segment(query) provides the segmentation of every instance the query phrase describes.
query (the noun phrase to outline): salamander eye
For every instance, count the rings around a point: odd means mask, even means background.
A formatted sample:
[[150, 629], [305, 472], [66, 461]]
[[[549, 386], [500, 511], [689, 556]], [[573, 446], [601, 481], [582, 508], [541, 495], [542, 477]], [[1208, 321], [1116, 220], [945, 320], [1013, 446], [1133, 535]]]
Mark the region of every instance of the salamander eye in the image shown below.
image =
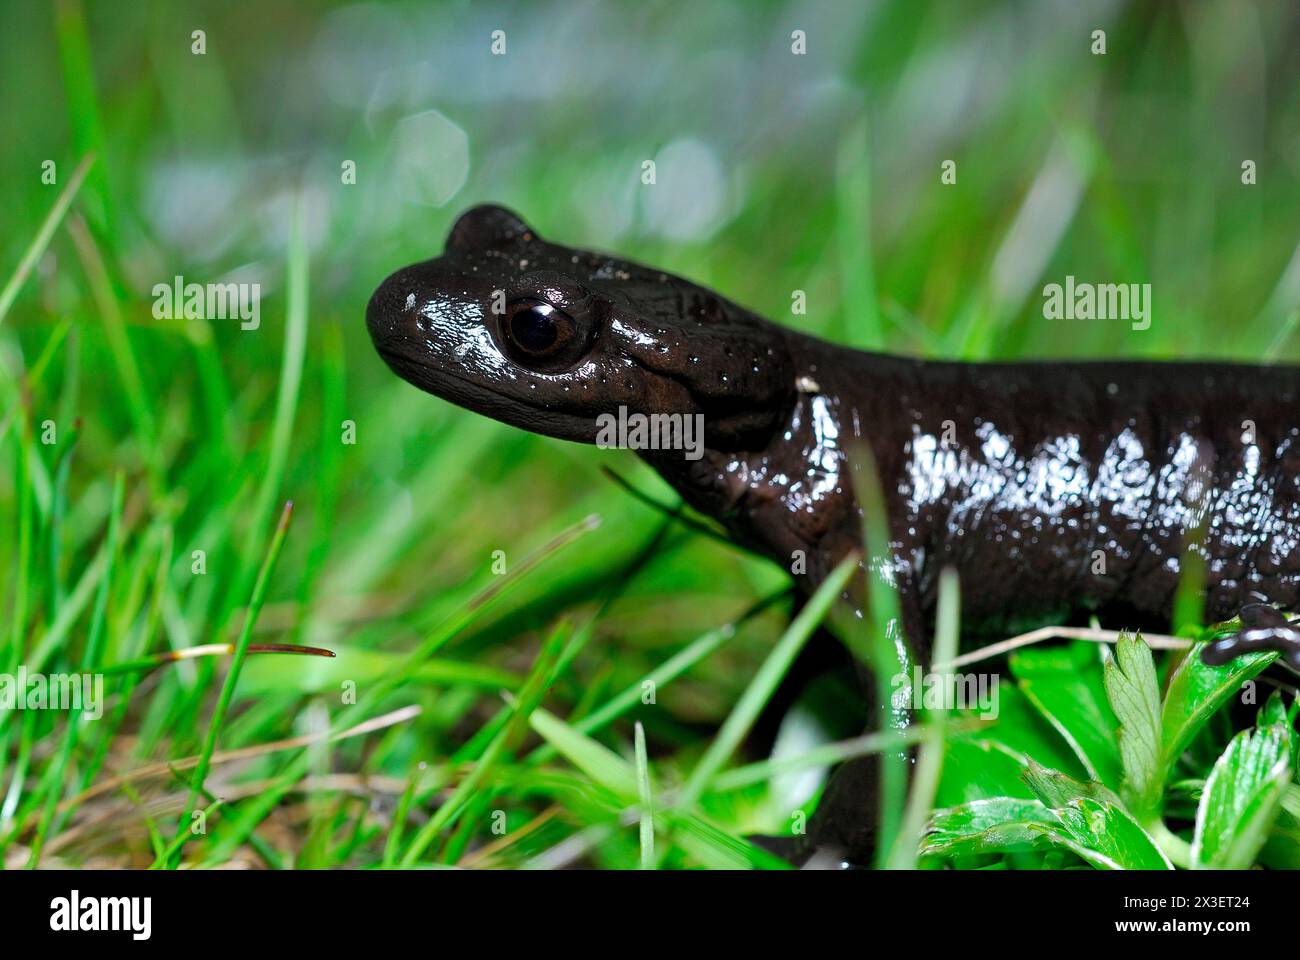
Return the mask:
[[507, 354], [520, 365], [539, 370], [558, 370], [572, 366], [586, 351], [590, 343], [590, 332], [582, 329], [573, 317], [550, 304], [537, 299], [523, 298], [508, 303], [501, 324], [502, 338]]

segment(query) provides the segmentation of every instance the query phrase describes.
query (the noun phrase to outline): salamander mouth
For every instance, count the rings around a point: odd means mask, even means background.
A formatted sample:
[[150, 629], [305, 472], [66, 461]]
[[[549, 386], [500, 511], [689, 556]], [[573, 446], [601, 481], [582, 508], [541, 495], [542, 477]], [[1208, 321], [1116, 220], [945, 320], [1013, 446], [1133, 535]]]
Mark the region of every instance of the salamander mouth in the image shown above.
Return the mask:
[[590, 443], [594, 442], [596, 427], [594, 415], [573, 414], [551, 404], [505, 396], [445, 368], [424, 362], [403, 352], [377, 344], [377, 352], [399, 377], [418, 388], [462, 407], [510, 425], [562, 439]]

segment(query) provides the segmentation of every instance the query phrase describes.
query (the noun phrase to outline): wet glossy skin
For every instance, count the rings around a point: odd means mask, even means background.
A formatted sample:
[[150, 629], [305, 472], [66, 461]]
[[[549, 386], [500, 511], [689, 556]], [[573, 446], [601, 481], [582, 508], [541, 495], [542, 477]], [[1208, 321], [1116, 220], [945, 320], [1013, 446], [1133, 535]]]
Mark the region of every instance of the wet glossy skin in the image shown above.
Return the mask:
[[[1293, 609], [1300, 594], [1300, 467], [1299, 370], [1214, 364], [1092, 363], [969, 364], [912, 360], [848, 350], [781, 328], [688, 281], [614, 258], [547, 243], [514, 215], [496, 206], [468, 211], [451, 230], [443, 256], [398, 270], [376, 290], [366, 312], [374, 345], [396, 373], [420, 388], [512, 425], [566, 439], [595, 442], [598, 414], [618, 412], [703, 414], [707, 452], [693, 463], [674, 450], [642, 453], [692, 506], [720, 520], [735, 538], [789, 568], [804, 551], [803, 588], [811, 590], [860, 539], [861, 519], [848, 475], [848, 453], [866, 443], [877, 465], [891, 524], [891, 556], [872, 560], [892, 571], [901, 594], [906, 634], [924, 662], [938, 571], [949, 564], [961, 574], [964, 633], [999, 633], [1096, 612], [1107, 627], [1151, 627], [1168, 621], [1184, 553], [1198, 528], [1207, 568], [1206, 619], [1227, 619], [1256, 599]], [[1249, 647], [1278, 646], [1300, 665], [1296, 632], [1271, 624], [1206, 652], [1220, 662]], [[552, 356], [534, 357], [519, 343], [550, 342], [552, 316], [563, 320]]]

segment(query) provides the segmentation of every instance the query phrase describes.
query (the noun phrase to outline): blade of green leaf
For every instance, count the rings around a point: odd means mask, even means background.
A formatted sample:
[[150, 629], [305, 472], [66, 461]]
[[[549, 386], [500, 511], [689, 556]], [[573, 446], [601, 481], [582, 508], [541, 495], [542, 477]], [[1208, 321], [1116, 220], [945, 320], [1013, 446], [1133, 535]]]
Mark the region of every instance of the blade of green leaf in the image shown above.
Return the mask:
[[1025, 772], [1025, 781], [1039, 798], [1051, 811], [1070, 840], [1064, 845], [1096, 867], [1103, 869], [1172, 869], [1172, 865], [1157, 843], [1124, 808], [1116, 794], [1103, 784], [1079, 781], [1031, 761]]
[[214, 750], [237, 685], [251, 639], [252, 631], [264, 602], [270, 579], [287, 534], [293, 511], [293, 504], [291, 500], [285, 504], [255, 582], [246, 617], [210, 722], [198, 763], [195, 768], [185, 806], [178, 823], [177, 832], [165, 860], [155, 862], [155, 867], [172, 863], [171, 858], [179, 854], [181, 846], [190, 834], [190, 815], [198, 796], [202, 793]]
[[597, 741], [577, 731], [571, 726], [544, 709], [538, 708], [529, 716], [529, 723], [536, 733], [554, 746], [558, 752], [595, 781], [629, 804], [635, 801], [638, 793], [635, 771], [623, 758]]
[[757, 672], [686, 782], [679, 797], [678, 805], [683, 811], [692, 807], [714, 775], [738, 747], [810, 635], [822, 621], [847, 584], [857, 565], [859, 557], [856, 552], [852, 552], [839, 563], [788, 627]]
[[[1040, 848], [1050, 844], [1049, 832], [1060, 828], [1050, 810], [1037, 800], [1006, 797], [980, 799], [934, 811], [922, 844], [922, 854], [954, 857]], [[1033, 824], [1047, 828], [1047, 833], [1034, 829]]]
[[[267, 658], [246, 665], [244, 679], [237, 693], [238, 698], [259, 697], [286, 690], [311, 693], [338, 689], [341, 682], [351, 680], [362, 686], [389, 675], [405, 664], [405, 654], [351, 646], [331, 648], [335, 658], [295, 659], [293, 663], [285, 663], [283, 659]], [[510, 671], [466, 661], [433, 658], [414, 666], [406, 665], [408, 681], [419, 684], [467, 685], [480, 688], [517, 690], [522, 679]]]
[[1109, 701], [1120, 724], [1118, 739], [1123, 771], [1123, 793], [1130, 809], [1144, 823], [1159, 807], [1163, 782], [1160, 760], [1160, 692], [1152, 653], [1139, 636], [1121, 632], [1113, 657], [1107, 657], [1103, 670], [1105, 688]]
[[4, 320], [27, 277], [44, 252], [77, 193], [94, 161], [93, 152], [82, 159], [56, 200], [16, 268], [9, 278], [0, 294], [0, 324]]
[[[630, 805], [637, 802], [638, 790], [635, 767], [609, 749], [543, 709], [537, 709], [530, 717], [530, 726], [562, 755], [613, 795], [620, 804]], [[719, 830], [698, 816], [676, 810], [658, 809], [652, 814], [662, 830], [672, 830], [677, 844], [705, 865], [722, 869], [757, 867], [768, 869], [788, 868], [784, 861], [754, 845]]]
[[1036, 648], [1019, 651], [1010, 658], [1010, 666], [1022, 692], [1071, 747], [1091, 779], [1118, 788], [1122, 780], [1122, 766], [1115, 736], [1118, 724], [1106, 698], [1097, 649], [1092, 645], [1073, 644], [1060, 648]]
[[654, 869], [656, 864], [654, 844], [655, 837], [653, 820], [654, 810], [645, 734], [643, 726], [638, 720], [634, 728], [636, 768], [639, 806], [641, 869]]
[[1257, 675], [1278, 658], [1278, 652], [1251, 653], [1220, 666], [1208, 666], [1202, 662], [1200, 653], [1204, 645], [1204, 640], [1194, 646], [1183, 659], [1169, 680], [1162, 709], [1161, 780], [1165, 779], [1175, 763], [1204, 724], [1248, 680]]
[[966, 736], [950, 733], [945, 755], [943, 775], [936, 798], [936, 807], [952, 807], [976, 800], [1003, 797], [1019, 799], [1033, 799], [1033, 794], [1021, 778], [1028, 758], [1008, 748], [1005, 744], [979, 736]]
[[[1046, 766], [1063, 772], [1077, 779], [1087, 776], [1078, 758], [1048, 721], [1009, 678], [1001, 678], [997, 687], [997, 716], [991, 726], [978, 732], [964, 735], [950, 731], [949, 753], [944, 766], [961, 761], [954, 759], [953, 747], [960, 741], [969, 741], [990, 763], [999, 766], [997, 771], [968, 767], [968, 772], [990, 788], [980, 793], [965, 793], [960, 779], [945, 777], [941, 785], [942, 807], [985, 796], [1032, 796], [1021, 779], [1021, 772], [1031, 758]], [[999, 782], [1005, 785], [999, 788], [994, 785]]]
[[1023, 779], [1037, 798], [1047, 806], [1053, 808], [1063, 807], [1073, 800], [1084, 798], [1119, 806], [1120, 800], [1113, 791], [1100, 783], [1079, 781], [1059, 771], [1045, 767], [1031, 759], [1023, 774]]
[[417, 834], [402, 858], [401, 866], [411, 868], [441, 831], [452, 824], [481, 786], [501, 757], [529, 723], [553, 681], [556, 667], [565, 643], [572, 631], [567, 623], [560, 623], [547, 637], [513, 706], [513, 713], [509, 722], [491, 741], [469, 775], [465, 777]]
[[1193, 867], [1213, 869], [1244, 869], [1250, 866], [1263, 845], [1283, 799], [1283, 793], [1291, 777], [1289, 732], [1280, 724], [1253, 731], [1245, 730], [1235, 736], [1214, 766], [1201, 797], [1192, 847]]
[[[933, 806], [941, 776], [945, 750], [945, 732], [948, 720], [946, 710], [928, 711], [925, 721], [925, 735], [920, 746], [907, 804], [888, 862], [890, 869], [914, 869], [929, 813]], [[960, 591], [956, 570], [946, 567], [940, 574], [939, 593], [933, 654], [937, 662], [947, 662], [957, 655], [959, 641]]]
[[[866, 617], [841, 631], [851, 650], [874, 674], [876, 722], [879, 730], [909, 727], [913, 719], [909, 706], [895, 702], [894, 677], [911, 674], [913, 655], [909, 644], [919, 639], [905, 635], [899, 591], [891, 573], [896, 559], [891, 542], [890, 517], [874, 455], [869, 443], [852, 445], [849, 454], [853, 487], [862, 511], [863, 565], [865, 572]], [[905, 752], [882, 754], [878, 766], [878, 816], [875, 867], [885, 867], [895, 846], [905, 810], [911, 763]]]
[[1095, 867], [1113, 869], [1173, 869], [1172, 865], [1155, 841], [1122, 807], [1085, 797], [1080, 797], [1052, 810], [1075, 843], [1069, 847]]

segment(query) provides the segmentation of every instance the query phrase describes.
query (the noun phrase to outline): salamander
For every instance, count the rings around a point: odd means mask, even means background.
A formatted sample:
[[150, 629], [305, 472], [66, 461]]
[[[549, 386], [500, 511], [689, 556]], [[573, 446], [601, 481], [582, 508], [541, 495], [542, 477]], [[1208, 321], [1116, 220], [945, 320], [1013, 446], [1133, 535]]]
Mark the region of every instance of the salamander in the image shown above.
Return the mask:
[[378, 286], [365, 311], [374, 346], [393, 371], [418, 388], [518, 428], [593, 444], [614, 416], [676, 415], [702, 424], [702, 450], [644, 449], [637, 451], [697, 510], [717, 520], [736, 541], [791, 569], [801, 590], [811, 592], [847, 553], [862, 546], [862, 516], [849, 469], [854, 450], [864, 446], [873, 461], [888, 517], [888, 556], [870, 558], [897, 586], [904, 632], [918, 661], [925, 663], [940, 570], [954, 567], [962, 585], [962, 634], [996, 634], [1090, 614], [1113, 627], [1168, 624], [1185, 557], [1196, 550], [1204, 564], [1204, 612], [1207, 623], [1243, 614], [1243, 629], [1204, 648], [1205, 660], [1221, 663], [1249, 649], [1275, 648], [1300, 667], [1300, 635], [1274, 608], [1295, 609], [1300, 596], [1300, 368], [1204, 362], [1091, 361], [974, 363], [904, 357], [849, 349], [779, 325], [687, 279], [611, 256], [547, 242], [518, 216], [500, 206], [478, 206], [456, 220], [441, 256], [398, 269]]

